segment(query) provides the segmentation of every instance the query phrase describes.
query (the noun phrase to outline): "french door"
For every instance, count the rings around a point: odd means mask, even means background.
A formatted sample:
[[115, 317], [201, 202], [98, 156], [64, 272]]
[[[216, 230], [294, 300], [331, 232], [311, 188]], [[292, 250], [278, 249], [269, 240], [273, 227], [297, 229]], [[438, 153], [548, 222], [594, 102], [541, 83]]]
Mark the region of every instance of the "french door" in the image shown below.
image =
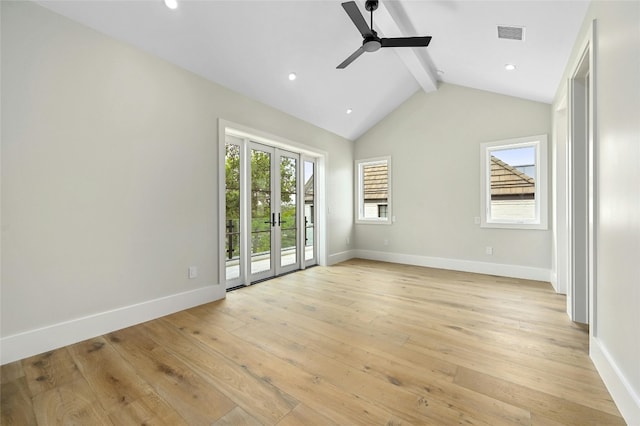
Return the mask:
[[225, 197], [225, 275], [227, 289], [265, 279], [309, 266], [316, 263], [317, 234], [315, 205], [316, 199], [315, 159], [302, 157], [297, 153], [255, 142], [248, 139], [227, 135], [225, 143], [225, 179], [224, 183]]
[[295, 270], [300, 268], [300, 257], [298, 227], [298, 170], [300, 159], [298, 154], [252, 142], [250, 142], [250, 211], [248, 216], [251, 234], [250, 269], [250, 281], [260, 280]]

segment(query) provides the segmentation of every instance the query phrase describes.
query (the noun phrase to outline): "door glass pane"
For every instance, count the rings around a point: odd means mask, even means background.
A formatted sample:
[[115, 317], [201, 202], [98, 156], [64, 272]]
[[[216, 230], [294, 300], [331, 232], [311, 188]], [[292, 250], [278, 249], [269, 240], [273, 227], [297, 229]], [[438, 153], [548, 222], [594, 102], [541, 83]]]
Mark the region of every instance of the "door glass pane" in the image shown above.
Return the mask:
[[490, 178], [491, 191], [490, 216], [492, 220], [532, 220], [536, 218], [536, 202], [535, 198], [536, 188], [536, 154], [534, 146], [490, 150], [491, 172]]
[[314, 201], [315, 197], [314, 178], [314, 162], [306, 161], [304, 163], [304, 211], [305, 229], [304, 229], [305, 260], [310, 260], [314, 258]]
[[225, 241], [226, 279], [231, 280], [239, 277], [240, 253], [240, 148], [238, 144], [227, 143], [225, 147], [225, 166], [226, 170], [225, 181], [226, 212], [225, 223], [226, 230]]
[[282, 156], [280, 159], [280, 189], [281, 201], [279, 219], [280, 224], [281, 258], [281, 266], [293, 265], [297, 263], [297, 199], [296, 195], [297, 187], [297, 159]]
[[254, 274], [260, 272], [271, 270], [271, 262], [270, 258], [271, 250], [272, 215], [271, 202], [271, 156], [269, 153], [252, 149], [251, 152], [251, 234], [251, 273]]

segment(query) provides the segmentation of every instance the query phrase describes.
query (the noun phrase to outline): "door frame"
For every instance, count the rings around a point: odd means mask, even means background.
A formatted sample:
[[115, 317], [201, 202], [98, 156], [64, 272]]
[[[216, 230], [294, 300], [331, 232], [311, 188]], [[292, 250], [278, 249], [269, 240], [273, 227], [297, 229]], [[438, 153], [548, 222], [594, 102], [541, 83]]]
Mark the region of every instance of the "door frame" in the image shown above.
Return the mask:
[[596, 21], [594, 20], [586, 35], [567, 83], [568, 97], [568, 214], [569, 227], [568, 232], [569, 257], [567, 299], [567, 311], [573, 321], [590, 324], [590, 336], [597, 336], [597, 270], [596, 266], [598, 217], [597, 204], [598, 195], [597, 178], [598, 166], [597, 162], [598, 154], [596, 116], [596, 54], [595, 49]]
[[[317, 224], [318, 216], [318, 201], [317, 203], [318, 195], [317, 191], [318, 183], [318, 162], [316, 158], [304, 155], [301, 155], [301, 165], [299, 177], [303, 188], [300, 195], [302, 200], [303, 207], [300, 212], [299, 219], [304, 231], [300, 236], [300, 242], [302, 249], [302, 261], [305, 268], [314, 265], [318, 263], [318, 248], [317, 244], [318, 238], [318, 228]], [[305, 162], [312, 162], [314, 166], [313, 178], [314, 194], [313, 204], [314, 208], [312, 214], [314, 222], [313, 230], [314, 252], [313, 257], [307, 261], [306, 256], [306, 244], [305, 237], [306, 233], [305, 212], [305, 195], [304, 188], [306, 184], [305, 179]]]
[[[225, 153], [226, 135], [228, 134], [244, 141], [241, 147], [241, 155], [245, 158], [250, 155], [249, 146], [249, 140], [269, 146], [299, 154], [301, 161], [304, 157], [314, 159], [316, 166], [314, 179], [316, 183], [315, 193], [316, 201], [316, 225], [314, 230], [316, 237], [316, 264], [323, 266], [327, 266], [327, 232], [326, 225], [328, 212], [326, 206], [326, 171], [328, 159], [327, 152], [304, 144], [254, 129], [250, 127], [219, 118], [218, 123], [218, 225], [218, 284], [226, 286], [225, 237], [225, 174]], [[249, 261], [250, 250], [247, 244], [241, 242], [241, 254], [244, 260], [241, 264], [240, 277], [234, 286], [251, 285], [250, 270], [246, 268]], [[246, 218], [249, 207], [247, 202], [241, 203], [241, 213]], [[241, 235], [245, 235], [249, 231], [246, 221], [241, 221]], [[241, 172], [245, 183], [249, 178], [249, 171], [246, 166]], [[310, 266], [304, 260], [303, 254], [300, 258], [300, 270]], [[298, 209], [299, 215], [303, 213], [302, 209]], [[304, 223], [299, 219], [298, 224]], [[300, 235], [299, 241], [303, 239]]]

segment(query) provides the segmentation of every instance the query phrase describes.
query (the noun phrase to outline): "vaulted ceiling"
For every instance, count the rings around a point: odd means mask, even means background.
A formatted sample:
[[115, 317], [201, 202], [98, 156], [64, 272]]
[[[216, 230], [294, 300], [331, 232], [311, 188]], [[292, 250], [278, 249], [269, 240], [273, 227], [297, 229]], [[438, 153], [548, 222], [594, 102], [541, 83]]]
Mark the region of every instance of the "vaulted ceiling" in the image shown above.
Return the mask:
[[[427, 48], [387, 48], [364, 54], [343, 71], [335, 68], [362, 44], [362, 37], [337, 0], [309, 1], [236, 0], [228, 1], [178, 0], [178, 8], [170, 11], [161, 0], [103, 1], [99, 0], [69, 1], [47, 0], [39, 4], [119, 40], [129, 43], [217, 83], [349, 139], [356, 139], [419, 90], [433, 91], [441, 81], [547, 103], [551, 103], [588, 6], [587, 0], [519, 0], [499, 1], [419, 0], [382, 1], [374, 16], [374, 28], [381, 37], [429, 35], [434, 38]], [[498, 38], [498, 26], [524, 27], [524, 39], [520, 41]], [[358, 5], [368, 23], [370, 17], [359, 0]], [[515, 71], [505, 71], [505, 64], [515, 64]], [[292, 81], [287, 77], [292, 71], [298, 77]]]

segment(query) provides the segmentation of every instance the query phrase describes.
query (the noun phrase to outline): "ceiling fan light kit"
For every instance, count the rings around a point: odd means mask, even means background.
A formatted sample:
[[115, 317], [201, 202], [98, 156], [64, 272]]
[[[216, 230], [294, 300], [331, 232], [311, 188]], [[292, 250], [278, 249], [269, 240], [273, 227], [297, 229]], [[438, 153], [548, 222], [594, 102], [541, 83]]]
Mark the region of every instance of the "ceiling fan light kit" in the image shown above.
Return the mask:
[[378, 7], [378, 0], [367, 0], [365, 4], [366, 10], [370, 12], [370, 27], [366, 22], [362, 14], [361, 14], [355, 1], [341, 3], [344, 9], [363, 37], [363, 42], [361, 47], [359, 48], [344, 61], [336, 67], [338, 69], [344, 69], [356, 59], [364, 52], [374, 52], [378, 50], [382, 47], [424, 47], [428, 46], [431, 40], [431, 36], [415, 37], [379, 38], [377, 33], [373, 28], [373, 13]]

